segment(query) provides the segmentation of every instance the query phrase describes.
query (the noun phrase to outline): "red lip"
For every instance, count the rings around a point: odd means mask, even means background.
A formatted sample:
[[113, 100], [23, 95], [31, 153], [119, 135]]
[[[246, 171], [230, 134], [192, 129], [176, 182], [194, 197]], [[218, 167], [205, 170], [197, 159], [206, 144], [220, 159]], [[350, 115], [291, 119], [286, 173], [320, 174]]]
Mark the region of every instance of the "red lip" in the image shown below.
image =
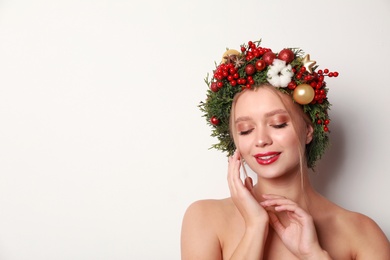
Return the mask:
[[255, 158], [258, 163], [262, 165], [269, 165], [273, 163], [278, 160], [279, 157], [281, 153], [279, 152], [266, 152], [268, 153], [263, 153], [254, 155]]

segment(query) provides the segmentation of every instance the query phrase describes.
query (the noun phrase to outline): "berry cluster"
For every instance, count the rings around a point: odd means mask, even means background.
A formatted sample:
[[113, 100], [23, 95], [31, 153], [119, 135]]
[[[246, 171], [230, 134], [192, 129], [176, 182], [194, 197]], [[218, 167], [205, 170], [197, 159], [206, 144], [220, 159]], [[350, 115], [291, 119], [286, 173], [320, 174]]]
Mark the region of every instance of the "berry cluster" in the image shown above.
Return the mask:
[[226, 79], [229, 81], [230, 85], [234, 87], [238, 84], [243, 85], [247, 82], [242, 80], [245, 80], [241, 78], [240, 77], [238, 73], [238, 72], [233, 63], [224, 63], [220, 65], [219, 65], [215, 71], [214, 72], [214, 77], [217, 81], [212, 82], [211, 86], [210, 87], [213, 92], [217, 92], [224, 84], [223, 80]]
[[258, 58], [262, 56], [266, 53], [268, 52], [272, 52], [271, 49], [262, 47], [261, 46], [257, 46], [254, 42], [250, 41], [249, 40], [247, 48], [245, 45], [241, 45], [241, 52], [244, 53], [245, 53], [245, 57], [246, 61], [249, 61], [255, 58]]
[[330, 122], [330, 119], [326, 119], [324, 120], [318, 119], [317, 122], [317, 124], [322, 125], [323, 125], [323, 130], [326, 132], [330, 131], [329, 130], [328, 126]]

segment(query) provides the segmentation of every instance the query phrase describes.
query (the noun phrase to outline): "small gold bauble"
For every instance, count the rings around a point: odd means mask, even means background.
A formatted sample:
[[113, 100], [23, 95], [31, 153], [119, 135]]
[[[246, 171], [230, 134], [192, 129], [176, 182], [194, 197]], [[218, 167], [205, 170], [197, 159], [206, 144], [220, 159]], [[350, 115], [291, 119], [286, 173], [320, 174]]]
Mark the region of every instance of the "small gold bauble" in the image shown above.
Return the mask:
[[298, 103], [302, 105], [305, 105], [310, 103], [314, 99], [315, 93], [314, 88], [307, 84], [299, 84], [294, 90], [293, 95], [293, 99]]

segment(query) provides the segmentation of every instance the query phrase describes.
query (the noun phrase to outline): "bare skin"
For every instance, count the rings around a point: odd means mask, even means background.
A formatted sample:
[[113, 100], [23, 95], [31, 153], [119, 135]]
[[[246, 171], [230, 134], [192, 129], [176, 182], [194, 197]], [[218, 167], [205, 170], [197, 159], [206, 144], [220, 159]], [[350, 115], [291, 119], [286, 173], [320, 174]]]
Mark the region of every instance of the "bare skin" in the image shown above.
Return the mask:
[[[387, 260], [390, 256], [389, 242], [384, 234], [372, 220], [361, 214], [347, 211], [331, 203], [317, 194], [313, 194], [312, 202], [319, 200], [322, 205], [320, 211], [314, 206], [311, 211], [318, 238], [321, 248], [328, 253], [329, 258], [324, 255], [323, 259], [379, 259]], [[240, 213], [230, 198], [222, 200], [207, 200], [195, 202], [188, 210], [183, 222], [182, 247], [182, 260], [197, 259], [230, 259], [244, 236], [246, 229], [245, 222]], [[263, 255], [252, 259], [299, 259], [290, 252], [273, 229], [269, 228], [266, 244]]]
[[[303, 221], [297, 225], [300, 230], [296, 232], [294, 223], [287, 218], [285, 210], [273, 211], [277, 218], [271, 216], [262, 218], [254, 215], [255, 208], [261, 215], [265, 205], [295, 205], [289, 200], [284, 198], [289, 196], [264, 195], [257, 203], [256, 194], [257, 186], [253, 187], [252, 192], [248, 181], [245, 188], [238, 176], [229, 174], [230, 183], [236, 191], [232, 193], [232, 197], [221, 200], [205, 200], [196, 202], [189, 207], [183, 220], [182, 241], [182, 259], [317, 259], [372, 259], [385, 260], [390, 259], [390, 247], [388, 239], [374, 221], [364, 215], [346, 210], [334, 204], [313, 190], [309, 183], [305, 180], [305, 189], [306, 199], [302, 196], [295, 197], [295, 201], [302, 201], [297, 205], [303, 212], [311, 212], [303, 217]], [[308, 245], [317, 249], [313, 256], [307, 255], [307, 258], [297, 256], [291, 248], [296, 248]], [[245, 220], [243, 214], [242, 203], [236, 207], [237, 200], [244, 200], [249, 204], [244, 206], [251, 210], [251, 220]], [[299, 238], [304, 236], [305, 230], [309, 238], [300, 243]], [[242, 244], [246, 237], [250, 244]], [[292, 232], [288, 235], [288, 227], [293, 228]], [[284, 224], [278, 227], [279, 220]], [[242, 245], [242, 252], [237, 250]], [[302, 185], [297, 180], [297, 186]], [[276, 209], [269, 206], [269, 210]], [[295, 242], [297, 245], [288, 245]], [[254, 252], [254, 255], [247, 255]], [[262, 208], [257, 206], [262, 204]]]
[[[390, 259], [390, 245], [388, 239], [376, 223], [367, 216], [346, 210], [334, 204], [316, 192], [312, 187], [308, 179], [308, 168], [300, 165], [296, 147], [303, 147], [312, 140], [313, 128], [298, 118], [298, 133], [291, 125], [292, 118], [285, 111], [284, 105], [270, 92], [262, 89], [245, 93], [238, 99], [235, 110], [236, 125], [233, 130], [234, 140], [238, 150], [229, 160], [228, 181], [231, 197], [221, 200], [204, 200], [193, 203], [187, 210], [183, 220], [181, 243], [182, 260], [199, 259], [205, 260], [210, 259], [317, 259], [367, 259], [386, 260]], [[252, 187], [251, 180], [246, 179], [244, 184], [240, 178], [240, 170], [243, 160], [257, 174], [258, 182]], [[278, 155], [267, 155], [270, 151]]]

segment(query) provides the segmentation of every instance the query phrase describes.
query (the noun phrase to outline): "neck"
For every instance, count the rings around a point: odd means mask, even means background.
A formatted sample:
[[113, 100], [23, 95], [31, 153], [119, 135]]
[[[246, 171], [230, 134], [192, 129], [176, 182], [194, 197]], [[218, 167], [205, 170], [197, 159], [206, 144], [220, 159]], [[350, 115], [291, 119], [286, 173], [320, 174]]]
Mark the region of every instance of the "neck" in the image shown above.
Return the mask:
[[303, 209], [307, 208], [309, 200], [314, 191], [312, 187], [308, 178], [308, 171], [307, 167], [304, 167], [302, 173], [301, 173], [300, 169], [293, 173], [284, 175], [278, 178], [266, 179], [268, 178], [259, 178], [254, 188], [254, 193], [257, 199], [260, 201], [262, 200], [262, 194], [273, 194], [283, 196], [299, 204]]

